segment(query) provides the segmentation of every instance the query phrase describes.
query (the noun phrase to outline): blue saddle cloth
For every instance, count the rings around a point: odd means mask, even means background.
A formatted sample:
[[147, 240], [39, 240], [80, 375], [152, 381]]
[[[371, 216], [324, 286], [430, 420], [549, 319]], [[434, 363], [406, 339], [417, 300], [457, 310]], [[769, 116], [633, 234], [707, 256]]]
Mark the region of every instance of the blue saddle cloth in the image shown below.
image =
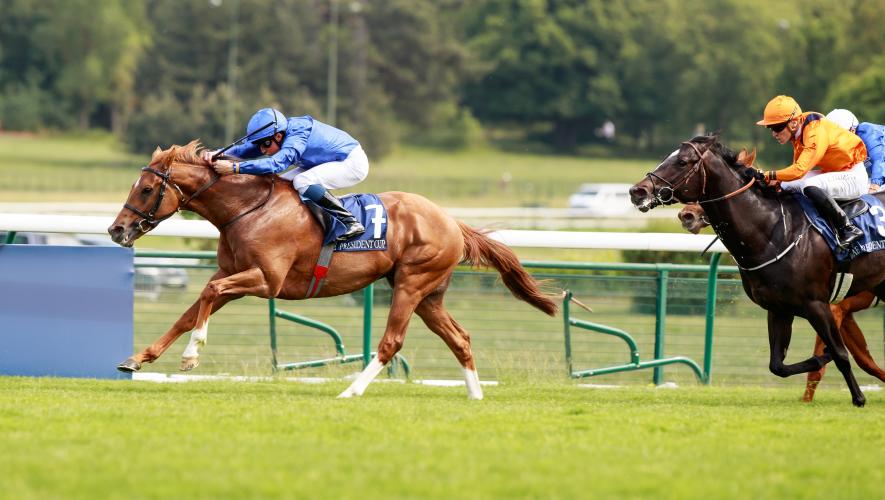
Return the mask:
[[[335, 251], [358, 251], [387, 250], [386, 232], [388, 219], [386, 209], [378, 196], [374, 194], [351, 194], [340, 198], [343, 206], [357, 218], [366, 229], [365, 233], [358, 237], [336, 244]], [[323, 242], [324, 246], [333, 242], [346, 231], [346, 226], [333, 217], [326, 233]]]
[[869, 210], [858, 216], [851, 220], [865, 235], [852, 243], [848, 249], [844, 250], [838, 247], [836, 235], [826, 220], [818, 211], [811, 200], [805, 196], [797, 193], [795, 197], [803, 209], [807, 218], [824, 239], [840, 264], [848, 262], [860, 255], [885, 249], [885, 207], [877, 197], [870, 195], [864, 195], [860, 197], [870, 206]]

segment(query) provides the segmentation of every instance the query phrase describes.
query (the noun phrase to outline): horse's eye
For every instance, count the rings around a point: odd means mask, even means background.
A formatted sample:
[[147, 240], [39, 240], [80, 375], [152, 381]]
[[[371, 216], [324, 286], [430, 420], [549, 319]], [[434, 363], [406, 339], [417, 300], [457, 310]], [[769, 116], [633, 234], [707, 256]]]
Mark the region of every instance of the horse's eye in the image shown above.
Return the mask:
[[686, 161], [682, 159], [678, 159], [677, 163], [681, 166], [685, 166], [687, 163]]
[[150, 194], [153, 190], [153, 188], [149, 186], [145, 187], [144, 187], [142, 191], [143, 194]]

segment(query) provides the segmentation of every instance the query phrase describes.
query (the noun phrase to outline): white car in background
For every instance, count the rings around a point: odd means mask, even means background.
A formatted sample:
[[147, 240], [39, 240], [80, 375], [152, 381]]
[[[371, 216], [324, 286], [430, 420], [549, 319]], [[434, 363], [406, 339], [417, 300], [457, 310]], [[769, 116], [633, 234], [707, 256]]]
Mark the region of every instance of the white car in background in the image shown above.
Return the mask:
[[[199, 261], [192, 259], [184, 259], [149, 257], [139, 257], [135, 256], [136, 269], [136, 284], [153, 282], [163, 287], [186, 289], [188, 282], [188, 275], [187, 270], [179, 267], [145, 267], [145, 265], [171, 266], [185, 264], [192, 264]], [[80, 245], [101, 246], [117, 246], [108, 236], [88, 235], [77, 235], [76, 239]]]
[[601, 217], [610, 216], [620, 216], [629, 214], [635, 209], [630, 201], [629, 190], [632, 184], [620, 183], [589, 183], [581, 185], [578, 191], [569, 197], [569, 208], [573, 209], [576, 214]]

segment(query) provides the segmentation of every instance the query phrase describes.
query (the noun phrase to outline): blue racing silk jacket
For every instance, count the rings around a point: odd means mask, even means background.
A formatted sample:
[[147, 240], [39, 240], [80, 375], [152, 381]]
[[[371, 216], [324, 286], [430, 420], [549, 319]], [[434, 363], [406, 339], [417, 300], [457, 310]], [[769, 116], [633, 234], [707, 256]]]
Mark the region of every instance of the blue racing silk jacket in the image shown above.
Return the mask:
[[306, 169], [325, 163], [344, 160], [359, 143], [344, 131], [318, 121], [309, 116], [287, 118], [286, 132], [279, 151], [274, 155], [260, 158], [261, 152], [253, 143], [246, 143], [232, 147], [227, 154], [246, 160], [240, 163], [239, 172], [257, 175], [283, 172], [293, 165]]
[[885, 125], [880, 125], [864, 122], [858, 125], [856, 132], [866, 146], [868, 157], [865, 163], [870, 179], [871, 184], [881, 185], [885, 184]]

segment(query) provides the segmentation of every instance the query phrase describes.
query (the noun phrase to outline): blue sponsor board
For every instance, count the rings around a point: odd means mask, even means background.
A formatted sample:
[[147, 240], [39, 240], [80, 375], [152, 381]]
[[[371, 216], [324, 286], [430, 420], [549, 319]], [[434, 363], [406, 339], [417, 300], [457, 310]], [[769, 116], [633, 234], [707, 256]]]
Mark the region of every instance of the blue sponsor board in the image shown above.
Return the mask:
[[115, 366], [133, 353], [133, 285], [134, 267], [132, 250], [120, 247], [76, 247], [21, 245], [0, 245], [0, 375], [77, 377], [123, 379], [132, 375], [118, 372]]

